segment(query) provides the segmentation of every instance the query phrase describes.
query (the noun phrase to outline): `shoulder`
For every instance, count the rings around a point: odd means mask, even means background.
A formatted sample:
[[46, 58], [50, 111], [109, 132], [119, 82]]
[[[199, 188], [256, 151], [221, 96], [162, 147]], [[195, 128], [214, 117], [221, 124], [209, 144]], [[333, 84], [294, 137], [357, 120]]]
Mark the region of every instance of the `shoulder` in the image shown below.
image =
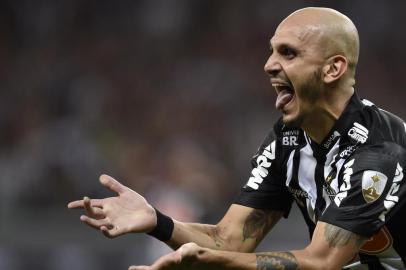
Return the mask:
[[356, 171], [373, 170], [379, 171], [394, 172], [394, 171], [398, 164], [404, 164], [401, 166], [406, 166], [406, 152], [405, 148], [401, 145], [394, 142], [387, 141], [379, 143], [364, 145], [358, 148], [348, 160], [354, 164], [352, 168]]
[[402, 146], [406, 148], [406, 125], [403, 119], [392, 113], [378, 107], [371, 102], [367, 100], [362, 100], [364, 107], [363, 109], [364, 117], [370, 121], [368, 125], [372, 134], [372, 142], [387, 141], [393, 142]]

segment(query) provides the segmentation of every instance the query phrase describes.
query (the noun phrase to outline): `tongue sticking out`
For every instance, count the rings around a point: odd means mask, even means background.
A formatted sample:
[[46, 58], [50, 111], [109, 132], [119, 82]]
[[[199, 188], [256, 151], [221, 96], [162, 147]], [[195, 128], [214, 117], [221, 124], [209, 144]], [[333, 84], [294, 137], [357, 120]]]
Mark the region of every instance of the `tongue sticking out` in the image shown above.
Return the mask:
[[275, 105], [277, 110], [278, 110], [282, 109], [285, 105], [291, 101], [293, 97], [293, 94], [288, 90], [283, 90], [281, 91], [280, 91], [277, 97], [276, 103]]

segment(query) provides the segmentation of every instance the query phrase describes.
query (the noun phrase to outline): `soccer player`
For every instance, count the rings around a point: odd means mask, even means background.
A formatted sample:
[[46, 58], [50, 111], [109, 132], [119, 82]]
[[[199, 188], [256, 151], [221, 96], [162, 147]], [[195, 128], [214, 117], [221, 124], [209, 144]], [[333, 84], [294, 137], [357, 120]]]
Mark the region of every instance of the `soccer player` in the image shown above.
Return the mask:
[[[369, 101], [360, 99], [354, 91], [355, 75], [359, 51], [359, 40], [356, 28], [349, 18], [335, 10], [324, 8], [304, 8], [293, 13], [280, 23], [270, 41], [271, 54], [264, 67], [277, 94], [276, 108], [281, 111], [282, 116], [265, 139], [252, 161], [253, 166], [251, 176], [238, 197], [218, 224], [214, 225], [184, 223], [171, 219], [153, 208], [143, 197], [105, 174], [100, 177], [101, 183], [117, 193], [117, 197], [101, 199], [85, 199], [69, 203], [69, 208], [84, 208], [87, 213], [80, 220], [112, 237], [131, 232], [146, 232], [167, 243], [175, 251], [158, 259], [152, 266], [130, 266], [131, 270], [188, 269], [259, 269], [263, 270], [280, 269], [406, 269], [406, 231], [402, 226], [406, 211], [405, 204], [406, 188], [403, 171], [406, 165], [406, 126], [400, 118], [378, 108]], [[253, 253], [258, 244], [282, 216], [287, 217], [294, 200], [302, 211], [312, 237], [310, 244], [301, 250]]]

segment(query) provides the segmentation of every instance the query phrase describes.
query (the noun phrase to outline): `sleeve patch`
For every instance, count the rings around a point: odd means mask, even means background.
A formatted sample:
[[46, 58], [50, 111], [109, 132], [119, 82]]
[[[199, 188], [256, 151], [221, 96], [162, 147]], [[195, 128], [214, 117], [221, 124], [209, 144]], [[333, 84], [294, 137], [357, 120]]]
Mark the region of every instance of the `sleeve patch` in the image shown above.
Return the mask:
[[388, 178], [386, 175], [380, 172], [371, 170], [367, 170], [363, 172], [362, 179], [362, 193], [363, 197], [367, 203], [371, 203], [377, 200], [382, 194], [385, 188]]

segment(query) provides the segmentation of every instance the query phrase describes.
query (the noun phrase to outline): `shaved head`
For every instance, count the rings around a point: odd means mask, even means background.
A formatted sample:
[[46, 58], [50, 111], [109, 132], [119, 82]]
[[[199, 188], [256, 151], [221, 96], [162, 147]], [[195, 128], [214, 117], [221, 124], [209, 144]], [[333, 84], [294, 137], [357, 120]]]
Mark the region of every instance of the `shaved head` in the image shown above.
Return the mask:
[[358, 62], [359, 50], [359, 39], [358, 32], [353, 22], [345, 15], [333, 9], [328, 8], [308, 7], [296, 11], [291, 14], [285, 19], [281, 23], [278, 27], [277, 31], [285, 28], [286, 27], [295, 27], [299, 30], [298, 37], [300, 39], [311, 39], [319, 44], [319, 48], [323, 51], [325, 57], [329, 57], [337, 54], [342, 55], [347, 58], [349, 71], [355, 72], [355, 69]]

